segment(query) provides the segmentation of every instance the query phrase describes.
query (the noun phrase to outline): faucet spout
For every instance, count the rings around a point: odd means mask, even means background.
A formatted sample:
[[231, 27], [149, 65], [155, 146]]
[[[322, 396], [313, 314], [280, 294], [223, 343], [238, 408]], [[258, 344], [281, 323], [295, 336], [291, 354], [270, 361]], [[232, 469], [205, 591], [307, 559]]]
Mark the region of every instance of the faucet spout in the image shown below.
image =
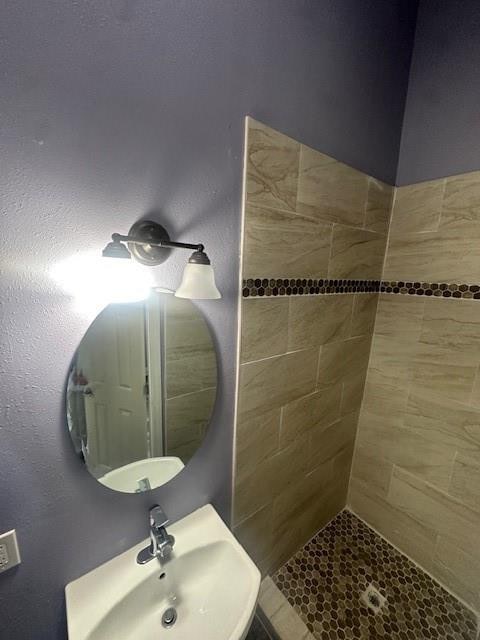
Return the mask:
[[140, 551], [137, 557], [138, 564], [144, 564], [152, 559], [156, 557], [165, 560], [171, 555], [175, 542], [175, 538], [167, 532], [166, 527], [169, 521], [166, 515], [163, 511], [161, 507], [157, 505], [152, 508], [149, 513], [150, 527], [150, 545]]

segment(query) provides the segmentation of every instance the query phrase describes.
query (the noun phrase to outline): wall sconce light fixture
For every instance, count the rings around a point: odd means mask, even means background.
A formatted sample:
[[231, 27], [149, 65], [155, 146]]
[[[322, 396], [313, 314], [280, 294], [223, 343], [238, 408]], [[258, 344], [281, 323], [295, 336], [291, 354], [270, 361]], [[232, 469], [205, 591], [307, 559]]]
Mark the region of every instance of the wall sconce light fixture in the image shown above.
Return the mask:
[[185, 267], [181, 284], [175, 293], [175, 297], [194, 299], [220, 299], [221, 295], [215, 283], [214, 272], [209, 259], [205, 252], [203, 244], [194, 244], [171, 241], [166, 229], [158, 223], [148, 220], [135, 222], [129, 231], [128, 235], [112, 234], [112, 239], [103, 250], [102, 255], [109, 258], [131, 259], [132, 257], [143, 265], [154, 266], [161, 264], [168, 258], [172, 248], [190, 249], [194, 250]]

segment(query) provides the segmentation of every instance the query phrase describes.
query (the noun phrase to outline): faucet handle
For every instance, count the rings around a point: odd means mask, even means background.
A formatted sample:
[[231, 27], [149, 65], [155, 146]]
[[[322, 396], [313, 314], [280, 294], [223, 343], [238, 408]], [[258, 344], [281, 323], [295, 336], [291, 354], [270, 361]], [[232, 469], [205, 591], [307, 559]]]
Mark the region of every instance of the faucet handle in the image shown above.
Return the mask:
[[151, 508], [149, 513], [150, 517], [150, 525], [156, 528], [165, 527], [169, 522], [167, 517], [163, 510], [159, 505], [156, 505]]

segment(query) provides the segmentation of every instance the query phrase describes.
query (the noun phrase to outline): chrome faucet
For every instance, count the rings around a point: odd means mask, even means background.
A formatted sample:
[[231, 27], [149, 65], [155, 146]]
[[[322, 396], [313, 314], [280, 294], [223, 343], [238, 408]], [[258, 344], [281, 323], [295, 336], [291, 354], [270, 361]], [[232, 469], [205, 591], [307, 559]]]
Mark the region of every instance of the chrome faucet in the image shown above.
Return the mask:
[[137, 563], [144, 564], [155, 558], [159, 558], [165, 560], [170, 556], [175, 542], [175, 538], [167, 532], [166, 527], [169, 521], [166, 515], [163, 511], [161, 507], [157, 505], [152, 508], [149, 513], [150, 527], [150, 545], [139, 552], [137, 556]]

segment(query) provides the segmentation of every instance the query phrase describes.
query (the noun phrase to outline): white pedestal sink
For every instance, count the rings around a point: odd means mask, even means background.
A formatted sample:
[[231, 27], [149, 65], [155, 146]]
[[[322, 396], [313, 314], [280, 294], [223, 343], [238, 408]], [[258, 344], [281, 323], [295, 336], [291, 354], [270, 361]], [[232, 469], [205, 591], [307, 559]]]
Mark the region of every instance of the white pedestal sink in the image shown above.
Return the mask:
[[[171, 640], [244, 640], [254, 613], [260, 582], [260, 572], [226, 526], [211, 505], [207, 505], [167, 528], [175, 537], [176, 541], [171, 558], [161, 562], [155, 558], [143, 566], [136, 563], [137, 553], [149, 544], [146, 540], [66, 586], [66, 597], [69, 640], [160, 640], [165, 637]], [[174, 608], [177, 620], [167, 628], [161, 623], [166, 610]]]

